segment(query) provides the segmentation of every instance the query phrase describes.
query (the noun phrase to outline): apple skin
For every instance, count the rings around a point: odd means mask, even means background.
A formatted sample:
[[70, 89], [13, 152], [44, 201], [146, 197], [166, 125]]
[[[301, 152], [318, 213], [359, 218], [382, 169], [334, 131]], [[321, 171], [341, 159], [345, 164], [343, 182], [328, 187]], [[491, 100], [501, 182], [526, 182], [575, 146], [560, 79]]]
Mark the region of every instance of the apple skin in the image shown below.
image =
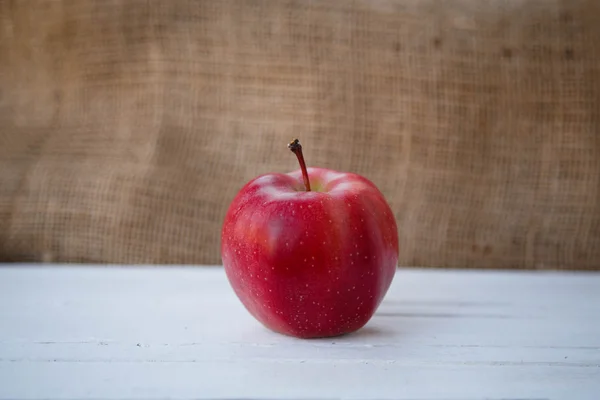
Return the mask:
[[384, 197], [374, 184], [360, 175], [319, 168], [307, 168], [312, 191], [305, 191], [301, 169], [287, 174], [266, 174], [253, 179], [242, 188], [230, 205], [223, 225], [221, 241], [221, 254], [227, 278], [238, 298], [253, 317], [272, 331], [299, 338], [317, 338], [337, 336], [353, 332], [361, 328], [371, 319], [391, 285], [397, 266], [399, 249], [397, 227], [394, 215]]

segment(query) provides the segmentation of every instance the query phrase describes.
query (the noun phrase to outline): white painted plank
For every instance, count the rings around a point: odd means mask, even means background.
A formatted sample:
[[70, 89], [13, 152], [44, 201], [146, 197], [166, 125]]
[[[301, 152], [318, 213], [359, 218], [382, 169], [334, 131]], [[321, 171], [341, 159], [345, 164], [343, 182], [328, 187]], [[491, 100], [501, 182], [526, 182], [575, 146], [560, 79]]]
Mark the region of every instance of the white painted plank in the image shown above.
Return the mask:
[[598, 399], [600, 385], [600, 274], [580, 273], [400, 270], [386, 299], [368, 326], [355, 334], [333, 339], [303, 341], [268, 332], [248, 315], [230, 289], [221, 268], [131, 267], [41, 267], [14, 266], [0, 269], [0, 399], [151, 398], [296, 398], [459, 399], [510, 398]]

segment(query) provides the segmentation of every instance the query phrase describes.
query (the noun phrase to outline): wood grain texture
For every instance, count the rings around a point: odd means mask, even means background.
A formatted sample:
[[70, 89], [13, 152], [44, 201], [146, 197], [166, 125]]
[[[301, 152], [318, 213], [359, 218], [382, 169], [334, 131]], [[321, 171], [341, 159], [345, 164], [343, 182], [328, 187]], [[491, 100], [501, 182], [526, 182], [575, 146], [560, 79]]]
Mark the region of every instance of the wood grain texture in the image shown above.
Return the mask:
[[0, 399], [231, 399], [235, 398], [256, 399], [454, 399], [596, 399], [600, 388], [600, 274], [410, 270], [399, 270], [389, 294], [371, 322], [359, 332], [340, 338], [304, 341], [271, 333], [252, 319], [232, 293], [221, 268], [125, 267], [39, 267], [20, 265], [0, 269]]

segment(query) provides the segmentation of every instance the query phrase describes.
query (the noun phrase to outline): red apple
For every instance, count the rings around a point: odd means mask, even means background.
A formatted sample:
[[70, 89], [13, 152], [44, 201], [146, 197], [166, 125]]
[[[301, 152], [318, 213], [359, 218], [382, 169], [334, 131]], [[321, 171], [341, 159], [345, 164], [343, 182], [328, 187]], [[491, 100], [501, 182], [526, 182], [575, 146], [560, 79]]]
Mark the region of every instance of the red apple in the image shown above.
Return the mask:
[[331, 337], [356, 331], [365, 325], [372, 317], [388, 290], [395, 274], [399, 253], [397, 227], [394, 215], [384, 197], [374, 184], [360, 175], [319, 168], [306, 168], [300, 144], [297, 139], [288, 146], [298, 157], [301, 169], [287, 174], [277, 173], [262, 175], [248, 182], [235, 197], [227, 212], [222, 231], [221, 254], [227, 277], [236, 295], [249, 312], [266, 327], [279, 333], [301, 338]]

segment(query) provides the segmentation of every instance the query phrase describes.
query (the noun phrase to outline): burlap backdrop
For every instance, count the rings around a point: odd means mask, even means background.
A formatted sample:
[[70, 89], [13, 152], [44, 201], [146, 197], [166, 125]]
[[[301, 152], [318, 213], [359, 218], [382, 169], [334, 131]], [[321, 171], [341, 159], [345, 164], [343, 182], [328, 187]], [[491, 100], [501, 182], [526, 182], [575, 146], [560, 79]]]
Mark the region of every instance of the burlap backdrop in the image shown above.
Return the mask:
[[0, 259], [6, 261], [36, 260], [123, 263], [220, 263], [220, 227], [229, 202], [244, 183], [261, 172], [294, 170], [298, 164], [285, 145], [294, 136], [301, 138], [309, 165], [358, 172], [375, 181], [389, 200], [398, 220], [402, 265], [520, 268], [600, 268], [600, 2], [594, 0], [426, 1], [361, 0], [355, 1], [133, 1], [16, 1], [0, 0]]

